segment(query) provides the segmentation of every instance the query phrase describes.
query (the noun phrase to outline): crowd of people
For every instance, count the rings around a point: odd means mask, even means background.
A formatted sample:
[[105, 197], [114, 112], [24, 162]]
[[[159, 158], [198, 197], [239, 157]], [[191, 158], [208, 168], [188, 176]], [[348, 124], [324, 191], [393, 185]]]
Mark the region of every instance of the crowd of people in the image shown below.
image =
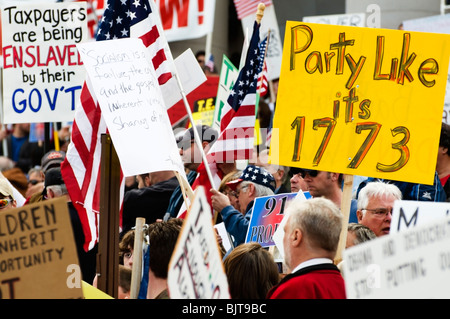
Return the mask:
[[[229, 236], [231, 249], [225, 249], [218, 231], [216, 236], [228, 282], [230, 295], [232, 299], [323, 298], [346, 299], [345, 280], [341, 263], [336, 265], [335, 258], [342, 228], [343, 174], [332, 172], [269, 164], [269, 146], [259, 144], [254, 151], [254, 156], [245, 167], [239, 168], [236, 162], [216, 163], [221, 182], [219, 187], [206, 190], [213, 212], [213, 225], [223, 224]], [[145, 218], [146, 227], [145, 232], [146, 247], [142, 286], [138, 298], [157, 299], [170, 299], [167, 279], [169, 262], [183, 224], [180, 214], [186, 208], [182, 190], [173, 171], [157, 171], [128, 177], [124, 191], [119, 250], [119, 298], [130, 298], [130, 290], [136, 217]], [[29, 142], [30, 123], [14, 124], [9, 132], [1, 129], [0, 138], [4, 143], [0, 157], [0, 211], [57, 197], [64, 197], [67, 201], [83, 280], [96, 286], [96, 262], [97, 246], [87, 252], [83, 248], [84, 236], [79, 216], [72, 203], [61, 173], [61, 168], [70, 134], [66, 126], [60, 138], [61, 149], [45, 152], [42, 142]], [[434, 183], [428, 185], [359, 176], [355, 180], [348, 221], [346, 248], [389, 234], [393, 208], [395, 200], [409, 200], [443, 202], [450, 202], [450, 125], [442, 123]], [[292, 192], [309, 192], [312, 198], [307, 200], [294, 199], [287, 204], [285, 210], [289, 215], [284, 228], [284, 254], [283, 268], [276, 263], [272, 253], [256, 242], [246, 242], [245, 238], [252, 214], [254, 201], [259, 197]], [[218, 138], [219, 132], [208, 125], [197, 125], [176, 136], [181, 158], [184, 164], [188, 183], [193, 186], [198, 177], [202, 162], [201, 152], [207, 153]], [[266, 128], [271, 121], [261, 111], [258, 115], [261, 128]], [[197, 58], [200, 65], [205, 61], [204, 52], [198, 52]], [[195, 144], [194, 129], [196, 129], [202, 145]], [[272, 116], [274, 107], [266, 105], [259, 110], [267, 109]]]

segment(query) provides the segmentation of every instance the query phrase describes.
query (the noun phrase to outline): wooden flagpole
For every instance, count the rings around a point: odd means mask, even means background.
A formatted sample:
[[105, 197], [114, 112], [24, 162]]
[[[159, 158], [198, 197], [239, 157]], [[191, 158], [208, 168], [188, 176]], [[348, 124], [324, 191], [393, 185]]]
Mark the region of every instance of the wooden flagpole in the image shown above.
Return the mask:
[[135, 231], [133, 251], [133, 257], [132, 274], [130, 290], [130, 299], [137, 299], [139, 295], [140, 285], [142, 278], [141, 274], [142, 274], [143, 263], [142, 261], [143, 251], [144, 231], [143, 233], [145, 222], [145, 218], [137, 217], [135, 224]]

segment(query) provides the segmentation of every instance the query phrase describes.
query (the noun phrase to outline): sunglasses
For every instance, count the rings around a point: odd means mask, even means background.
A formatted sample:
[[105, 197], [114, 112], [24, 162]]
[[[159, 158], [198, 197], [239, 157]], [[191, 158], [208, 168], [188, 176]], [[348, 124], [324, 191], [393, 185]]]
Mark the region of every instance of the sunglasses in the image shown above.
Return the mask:
[[3, 198], [5, 199], [0, 199], [0, 209], [2, 209], [8, 206], [13, 200], [11, 199]]
[[302, 170], [298, 173], [300, 174], [302, 178], [304, 178], [308, 175], [313, 178], [318, 177], [316, 176], [320, 173], [319, 172], [318, 170], [300, 169]]

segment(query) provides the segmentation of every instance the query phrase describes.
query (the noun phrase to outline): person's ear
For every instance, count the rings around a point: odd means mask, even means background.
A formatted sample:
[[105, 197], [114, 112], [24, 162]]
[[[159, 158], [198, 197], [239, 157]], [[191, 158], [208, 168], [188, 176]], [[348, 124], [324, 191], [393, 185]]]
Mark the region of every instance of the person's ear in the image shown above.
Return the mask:
[[303, 238], [303, 234], [301, 230], [297, 228], [295, 229], [294, 229], [291, 235], [291, 243], [293, 247], [298, 247], [301, 243]]

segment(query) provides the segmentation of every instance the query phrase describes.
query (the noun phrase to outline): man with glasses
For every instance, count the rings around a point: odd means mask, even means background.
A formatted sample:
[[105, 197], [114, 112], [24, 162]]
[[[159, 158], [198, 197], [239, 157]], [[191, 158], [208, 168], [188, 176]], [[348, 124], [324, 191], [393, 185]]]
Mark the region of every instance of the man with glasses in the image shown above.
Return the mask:
[[[323, 197], [329, 199], [341, 209], [341, 205], [343, 190], [342, 191], [343, 181], [343, 174], [324, 171], [296, 168], [291, 168], [296, 175], [291, 180], [291, 189], [296, 189], [296, 187], [293, 188], [293, 181], [302, 178], [305, 183], [306, 183], [307, 189], [310, 193], [312, 197]], [[351, 204], [349, 218], [349, 223], [357, 222], [356, 212], [357, 208], [357, 204], [356, 200], [352, 199]]]
[[234, 238], [233, 243], [234, 247], [245, 242], [245, 238], [251, 217], [254, 199], [258, 197], [265, 196], [274, 195], [275, 187], [276, 183], [274, 177], [267, 170], [262, 167], [252, 165], [248, 165], [242, 172], [238, 179], [226, 183], [226, 185], [236, 192], [240, 209], [236, 210], [231, 204], [228, 196], [211, 188], [212, 198], [212, 207], [221, 214], [226, 230]]
[[371, 182], [366, 185], [360, 190], [357, 203], [357, 213], [358, 223], [362, 224], [371, 229], [377, 237], [389, 234], [393, 208], [395, 200], [402, 200], [402, 193], [396, 185], [382, 182]]
[[0, 210], [2, 211], [8, 209], [15, 208], [17, 205], [15, 199], [14, 200], [13, 190], [8, 181], [6, 178], [0, 178]]

